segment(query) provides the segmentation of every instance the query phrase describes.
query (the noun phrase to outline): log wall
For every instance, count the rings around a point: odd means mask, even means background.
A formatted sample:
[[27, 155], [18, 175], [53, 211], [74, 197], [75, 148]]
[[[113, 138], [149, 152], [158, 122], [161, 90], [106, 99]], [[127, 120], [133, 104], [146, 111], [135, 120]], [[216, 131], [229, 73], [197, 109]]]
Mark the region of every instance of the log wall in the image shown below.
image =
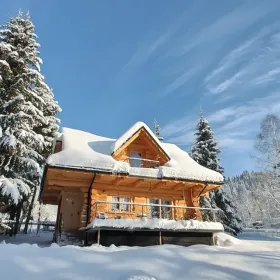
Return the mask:
[[[110, 202], [112, 202], [114, 196], [121, 197], [125, 197], [129, 198], [129, 202], [137, 203], [142, 204], [146, 204], [151, 203], [149, 199], [158, 199], [167, 200], [171, 203], [169, 204], [175, 206], [180, 206], [199, 207], [199, 199], [191, 196], [193, 194], [189, 191], [175, 192], [172, 193], [171, 191], [159, 189], [154, 189], [150, 192], [144, 191], [139, 188], [136, 190], [132, 187], [130, 191], [125, 188], [119, 187], [118, 190], [113, 189], [111, 185], [99, 184], [97, 182], [91, 192], [91, 210], [90, 221], [91, 221], [98, 216], [98, 213], [106, 213], [108, 216], [108, 218], [113, 218], [119, 216], [123, 218], [136, 218], [140, 215], [144, 214], [149, 217], [151, 211], [149, 206], [129, 205], [129, 211], [112, 211], [112, 204], [95, 204], [95, 201], [100, 200]], [[199, 211], [191, 210], [187, 210], [179, 208], [172, 209], [170, 214], [172, 219], [181, 219], [195, 217], [200, 219], [201, 217]]]

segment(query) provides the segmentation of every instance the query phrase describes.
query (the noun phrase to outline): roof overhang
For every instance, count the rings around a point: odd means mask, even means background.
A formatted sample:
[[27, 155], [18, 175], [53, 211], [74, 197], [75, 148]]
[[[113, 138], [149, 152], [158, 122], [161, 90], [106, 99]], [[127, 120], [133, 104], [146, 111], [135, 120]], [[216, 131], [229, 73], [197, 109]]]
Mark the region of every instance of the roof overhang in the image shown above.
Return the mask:
[[[90, 168], [85, 168], [70, 166], [64, 166], [50, 165], [46, 164], [44, 169], [43, 176], [41, 182], [39, 200], [43, 200], [45, 203], [56, 204], [59, 197], [59, 190], [50, 190], [52, 191], [47, 190], [48, 186], [47, 185], [47, 177], [52, 169], [59, 170], [64, 170], [66, 174], [73, 173], [71, 174], [78, 173], [76, 172], [85, 174], [85, 179], [82, 184], [78, 183], [80, 188], [89, 188], [91, 185], [92, 178], [95, 174], [106, 175], [114, 177], [118, 176], [122, 176], [125, 178], [135, 178], [136, 180], [141, 179], [145, 180], [149, 180], [153, 182], [171, 182], [169, 181], [180, 183], [185, 184], [183, 183], [188, 183], [199, 184], [203, 185], [202, 189], [198, 190], [199, 195], [203, 195], [208, 192], [218, 188], [224, 183], [220, 182], [207, 181], [184, 179], [179, 179], [172, 177], [157, 178], [145, 176], [138, 176], [130, 175], [127, 173], [113, 173], [112, 171]], [[70, 176], [75, 176], [74, 174]], [[207, 185], [207, 188], [204, 187]]]

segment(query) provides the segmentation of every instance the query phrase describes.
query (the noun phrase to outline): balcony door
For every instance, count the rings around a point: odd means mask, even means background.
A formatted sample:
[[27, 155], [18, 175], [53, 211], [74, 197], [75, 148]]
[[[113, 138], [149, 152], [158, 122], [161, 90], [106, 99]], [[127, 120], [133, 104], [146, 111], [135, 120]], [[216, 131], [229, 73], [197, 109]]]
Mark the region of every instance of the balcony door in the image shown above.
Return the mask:
[[156, 218], [171, 219], [172, 215], [172, 210], [170, 207], [158, 206], [156, 205], [161, 205], [171, 206], [171, 202], [169, 200], [159, 199], [150, 199], [150, 204], [158, 204], [151, 206], [150, 207], [150, 212], [151, 218]]
[[130, 166], [133, 167], [142, 167], [142, 160], [141, 153], [135, 152], [131, 152], [130, 155]]

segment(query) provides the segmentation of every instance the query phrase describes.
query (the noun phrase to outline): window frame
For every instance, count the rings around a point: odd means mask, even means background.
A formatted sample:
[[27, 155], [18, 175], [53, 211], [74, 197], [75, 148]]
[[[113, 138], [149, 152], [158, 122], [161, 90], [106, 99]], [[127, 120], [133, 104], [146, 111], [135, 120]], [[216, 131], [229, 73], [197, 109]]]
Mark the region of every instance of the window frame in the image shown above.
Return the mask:
[[[116, 212], [131, 212], [131, 205], [123, 204], [119, 202], [131, 202], [131, 197], [127, 196], [122, 196], [114, 195], [116, 196], [112, 196], [111, 202], [112, 201], [111, 211]], [[119, 203], [114, 203], [114, 199], [117, 198], [117, 201], [115, 201]], [[123, 210], [123, 206], [128, 209]], [[114, 208], [114, 205], [118, 206], [116, 207], [118, 208]], [[122, 200], [127, 199], [127, 201], [124, 201]]]
[[[173, 215], [173, 212], [171, 212], [175, 209], [171, 208], [162, 207], [159, 206], [157, 207], [158, 211], [158, 217], [156, 216], [153, 217], [152, 214], [152, 207], [156, 207], [154, 206], [149, 206], [149, 212], [151, 216], [151, 218], [171, 219], [172, 219]], [[173, 206], [172, 199], [161, 198], [151, 197], [149, 199], [149, 204], [153, 204], [166, 205]], [[154, 203], [150, 202], [153, 200], [157, 200], [158, 202], [159, 203]], [[168, 213], [167, 217], [163, 217], [164, 212], [166, 214]], [[165, 204], [161, 203], [164, 201], [165, 202], [169, 202], [169, 204]], [[167, 209], [171, 209], [168, 211], [163, 211], [164, 208]]]
[[142, 163], [143, 158], [142, 157], [142, 153], [140, 152], [134, 151], [130, 151], [129, 154], [129, 165], [132, 167], [142, 168], [143, 166], [143, 161]]

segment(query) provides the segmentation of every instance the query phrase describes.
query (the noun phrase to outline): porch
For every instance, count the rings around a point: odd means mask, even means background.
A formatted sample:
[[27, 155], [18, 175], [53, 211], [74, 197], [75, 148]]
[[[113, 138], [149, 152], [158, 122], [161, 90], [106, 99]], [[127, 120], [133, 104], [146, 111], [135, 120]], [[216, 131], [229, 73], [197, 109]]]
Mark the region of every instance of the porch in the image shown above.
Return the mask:
[[[117, 246], [146, 246], [168, 244], [175, 244], [184, 246], [188, 246], [198, 244], [215, 245], [214, 239], [215, 233], [223, 231], [223, 226], [215, 221], [218, 209], [196, 207], [178, 206], [149, 203], [141, 203], [109, 201], [95, 201], [92, 208], [94, 214], [91, 222], [86, 228], [85, 245], [90, 245], [94, 243], [100, 244], [104, 246], [109, 246], [113, 244]], [[200, 221], [195, 218], [200, 216]]]

